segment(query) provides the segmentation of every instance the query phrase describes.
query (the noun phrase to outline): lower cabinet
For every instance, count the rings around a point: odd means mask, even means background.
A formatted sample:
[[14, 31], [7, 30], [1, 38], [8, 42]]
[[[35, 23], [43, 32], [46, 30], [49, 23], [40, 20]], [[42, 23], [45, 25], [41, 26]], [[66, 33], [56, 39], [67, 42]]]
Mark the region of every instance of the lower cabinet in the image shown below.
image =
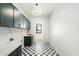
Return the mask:
[[24, 46], [31, 46], [33, 41], [33, 36], [24, 36]]
[[11, 53], [7, 56], [21, 56], [22, 54], [22, 50], [21, 45]]

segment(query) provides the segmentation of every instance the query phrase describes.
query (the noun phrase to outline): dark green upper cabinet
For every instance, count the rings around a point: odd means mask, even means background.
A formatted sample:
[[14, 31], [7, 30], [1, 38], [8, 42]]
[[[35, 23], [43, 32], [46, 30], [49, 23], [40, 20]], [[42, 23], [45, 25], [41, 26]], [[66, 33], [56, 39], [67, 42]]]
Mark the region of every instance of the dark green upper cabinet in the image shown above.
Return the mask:
[[29, 20], [24, 16], [23, 15], [24, 24], [24, 28], [28, 30], [30, 30], [30, 26], [31, 28], [30, 24], [31, 24]]
[[27, 20], [25, 16], [23, 16], [24, 20], [24, 28], [27, 29]]
[[24, 28], [27, 29], [27, 21], [25, 17], [24, 18]]
[[21, 28], [25, 29], [30, 30], [30, 26], [31, 28], [30, 24], [31, 24], [29, 20], [23, 15], [20, 13], [19, 12], [17, 8], [13, 5], [10, 3], [0, 3], [0, 26], [5, 26], [17, 28]]
[[22, 14], [20, 14], [20, 28], [24, 28], [24, 18]]
[[20, 28], [30, 30], [30, 22], [25, 16], [18, 12], [20, 11], [16, 10], [18, 9], [14, 7], [14, 27], [16, 28]]
[[0, 25], [2, 26], [6, 26], [13, 27], [13, 5], [9, 3], [0, 3]]
[[30, 30], [31, 28], [31, 23], [27, 18], [27, 30]]
[[18, 9], [14, 7], [14, 27], [16, 28], [20, 28], [20, 15], [18, 10], [16, 10]]

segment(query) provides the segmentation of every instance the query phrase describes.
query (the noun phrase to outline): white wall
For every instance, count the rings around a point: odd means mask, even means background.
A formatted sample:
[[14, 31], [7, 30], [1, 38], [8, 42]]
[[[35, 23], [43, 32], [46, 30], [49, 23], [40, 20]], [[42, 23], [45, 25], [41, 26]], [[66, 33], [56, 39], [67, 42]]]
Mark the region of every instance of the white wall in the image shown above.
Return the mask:
[[50, 21], [50, 42], [53, 47], [58, 51], [60, 55], [66, 55], [64, 56], [75, 55], [79, 55], [79, 4], [57, 4], [56, 8], [52, 14]]
[[[48, 42], [48, 18], [46, 17], [32, 17], [31, 20], [31, 33], [32, 33], [34, 38], [33, 39], [34, 42], [39, 42], [37, 41], [42, 42]], [[37, 23], [41, 23], [42, 25], [42, 33], [40, 34], [36, 34], [36, 25]]]

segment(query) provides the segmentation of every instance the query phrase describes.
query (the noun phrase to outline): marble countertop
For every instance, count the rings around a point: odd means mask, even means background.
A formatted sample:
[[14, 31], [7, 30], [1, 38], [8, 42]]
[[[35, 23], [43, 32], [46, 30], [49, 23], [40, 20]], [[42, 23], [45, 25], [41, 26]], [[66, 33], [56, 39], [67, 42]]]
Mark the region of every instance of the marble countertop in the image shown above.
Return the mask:
[[15, 41], [10, 41], [0, 46], [0, 56], [7, 56], [18, 47], [22, 44], [20, 39], [19, 41], [17, 40], [13, 40]]

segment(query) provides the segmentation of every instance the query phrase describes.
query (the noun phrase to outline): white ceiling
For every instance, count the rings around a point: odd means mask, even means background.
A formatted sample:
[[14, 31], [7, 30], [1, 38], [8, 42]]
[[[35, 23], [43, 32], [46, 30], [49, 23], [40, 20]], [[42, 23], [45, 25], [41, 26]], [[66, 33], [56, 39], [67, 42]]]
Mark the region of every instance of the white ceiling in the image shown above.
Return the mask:
[[[38, 7], [42, 14], [39, 16], [49, 16], [53, 11], [56, 4], [52, 3], [38, 3]], [[33, 7], [35, 3], [18, 3], [18, 4], [24, 11], [29, 17], [34, 16], [32, 15]]]

